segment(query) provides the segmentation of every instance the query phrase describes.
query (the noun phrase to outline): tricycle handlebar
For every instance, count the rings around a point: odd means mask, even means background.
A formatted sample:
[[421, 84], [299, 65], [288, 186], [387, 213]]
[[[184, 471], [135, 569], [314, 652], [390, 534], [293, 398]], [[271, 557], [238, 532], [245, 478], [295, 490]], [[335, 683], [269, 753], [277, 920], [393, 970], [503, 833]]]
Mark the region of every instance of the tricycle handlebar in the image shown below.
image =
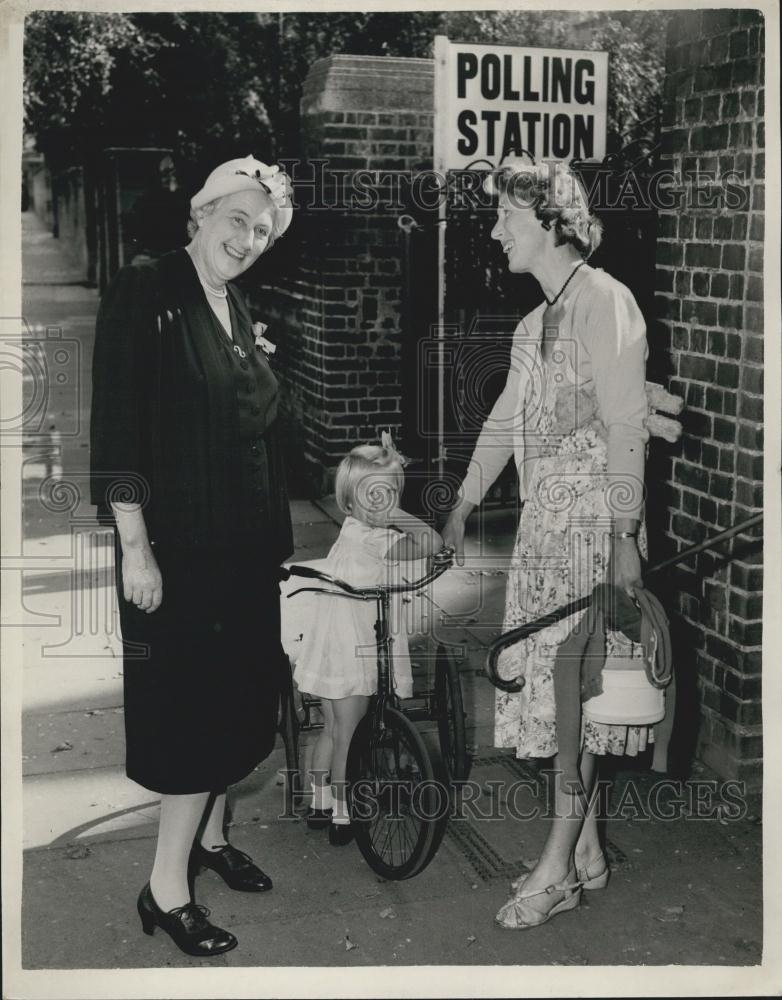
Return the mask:
[[385, 593], [402, 593], [418, 590], [432, 582], [449, 569], [453, 563], [454, 549], [446, 547], [433, 555], [428, 572], [417, 580], [400, 585], [396, 584], [357, 588], [345, 581], [312, 567], [295, 564], [281, 567], [281, 579], [286, 580], [293, 576], [317, 580], [337, 588], [346, 595], [360, 599], [375, 599]]

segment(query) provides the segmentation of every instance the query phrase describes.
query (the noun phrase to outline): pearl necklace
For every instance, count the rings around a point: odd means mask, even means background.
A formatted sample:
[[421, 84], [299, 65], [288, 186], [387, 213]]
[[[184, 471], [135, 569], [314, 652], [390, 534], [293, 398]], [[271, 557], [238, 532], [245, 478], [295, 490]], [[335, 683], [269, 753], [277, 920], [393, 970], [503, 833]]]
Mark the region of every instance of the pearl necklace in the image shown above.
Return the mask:
[[222, 289], [218, 289], [208, 283], [202, 273], [195, 260], [191, 254], [191, 259], [196, 270], [200, 281], [205, 291], [210, 294], [215, 298], [226, 299], [228, 294], [226, 286], [223, 286]]
[[203, 279], [199, 272], [199, 278], [206, 292], [216, 298], [226, 299], [228, 294], [225, 286], [221, 289], [216, 289]]

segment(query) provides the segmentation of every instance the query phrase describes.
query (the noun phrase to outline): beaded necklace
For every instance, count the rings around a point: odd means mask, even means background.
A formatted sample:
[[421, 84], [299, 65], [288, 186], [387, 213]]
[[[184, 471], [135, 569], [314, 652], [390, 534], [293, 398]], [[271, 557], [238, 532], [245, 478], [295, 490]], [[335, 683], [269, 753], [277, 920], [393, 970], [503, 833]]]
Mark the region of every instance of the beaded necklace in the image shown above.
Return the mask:
[[548, 306], [551, 307], [558, 301], [566, 289], [576, 273], [586, 262], [585, 260], [581, 260], [574, 268], [554, 298], [550, 300], [545, 295]]

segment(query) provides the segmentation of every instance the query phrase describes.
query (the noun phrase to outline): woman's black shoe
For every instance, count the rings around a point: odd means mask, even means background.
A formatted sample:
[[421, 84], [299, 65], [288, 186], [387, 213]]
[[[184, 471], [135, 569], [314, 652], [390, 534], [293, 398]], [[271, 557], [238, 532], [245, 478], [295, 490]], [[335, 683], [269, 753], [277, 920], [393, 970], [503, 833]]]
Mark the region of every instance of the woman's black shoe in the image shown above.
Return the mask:
[[207, 918], [210, 911], [205, 907], [192, 902], [167, 912], [160, 909], [155, 901], [148, 882], [139, 895], [137, 906], [144, 933], [151, 936], [156, 926], [165, 931], [182, 951], [190, 955], [200, 957], [208, 957], [221, 954], [231, 950], [237, 946], [238, 942], [235, 936], [223, 929], [212, 925]]
[[309, 808], [306, 818], [306, 823], [308, 828], [317, 830], [324, 829], [331, 824], [332, 810], [328, 809], [326, 810]]
[[191, 871], [194, 876], [205, 868], [209, 868], [218, 874], [231, 889], [246, 892], [262, 892], [270, 890], [273, 884], [271, 878], [255, 865], [249, 855], [228, 844], [216, 851], [208, 851], [196, 842], [191, 853]]
[[351, 824], [339, 824], [331, 823], [329, 827], [329, 843], [333, 846], [344, 846], [350, 843], [354, 837], [354, 832]]

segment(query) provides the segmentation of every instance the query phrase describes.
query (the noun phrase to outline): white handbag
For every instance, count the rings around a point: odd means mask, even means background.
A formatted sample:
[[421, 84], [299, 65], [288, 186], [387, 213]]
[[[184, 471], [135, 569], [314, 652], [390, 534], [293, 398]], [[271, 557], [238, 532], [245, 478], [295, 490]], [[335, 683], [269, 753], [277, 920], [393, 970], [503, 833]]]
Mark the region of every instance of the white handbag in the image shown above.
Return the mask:
[[583, 714], [586, 719], [598, 723], [625, 725], [652, 725], [662, 720], [665, 714], [665, 688], [656, 687], [648, 681], [643, 658], [611, 657], [606, 660], [602, 675], [603, 692], [583, 702]]

